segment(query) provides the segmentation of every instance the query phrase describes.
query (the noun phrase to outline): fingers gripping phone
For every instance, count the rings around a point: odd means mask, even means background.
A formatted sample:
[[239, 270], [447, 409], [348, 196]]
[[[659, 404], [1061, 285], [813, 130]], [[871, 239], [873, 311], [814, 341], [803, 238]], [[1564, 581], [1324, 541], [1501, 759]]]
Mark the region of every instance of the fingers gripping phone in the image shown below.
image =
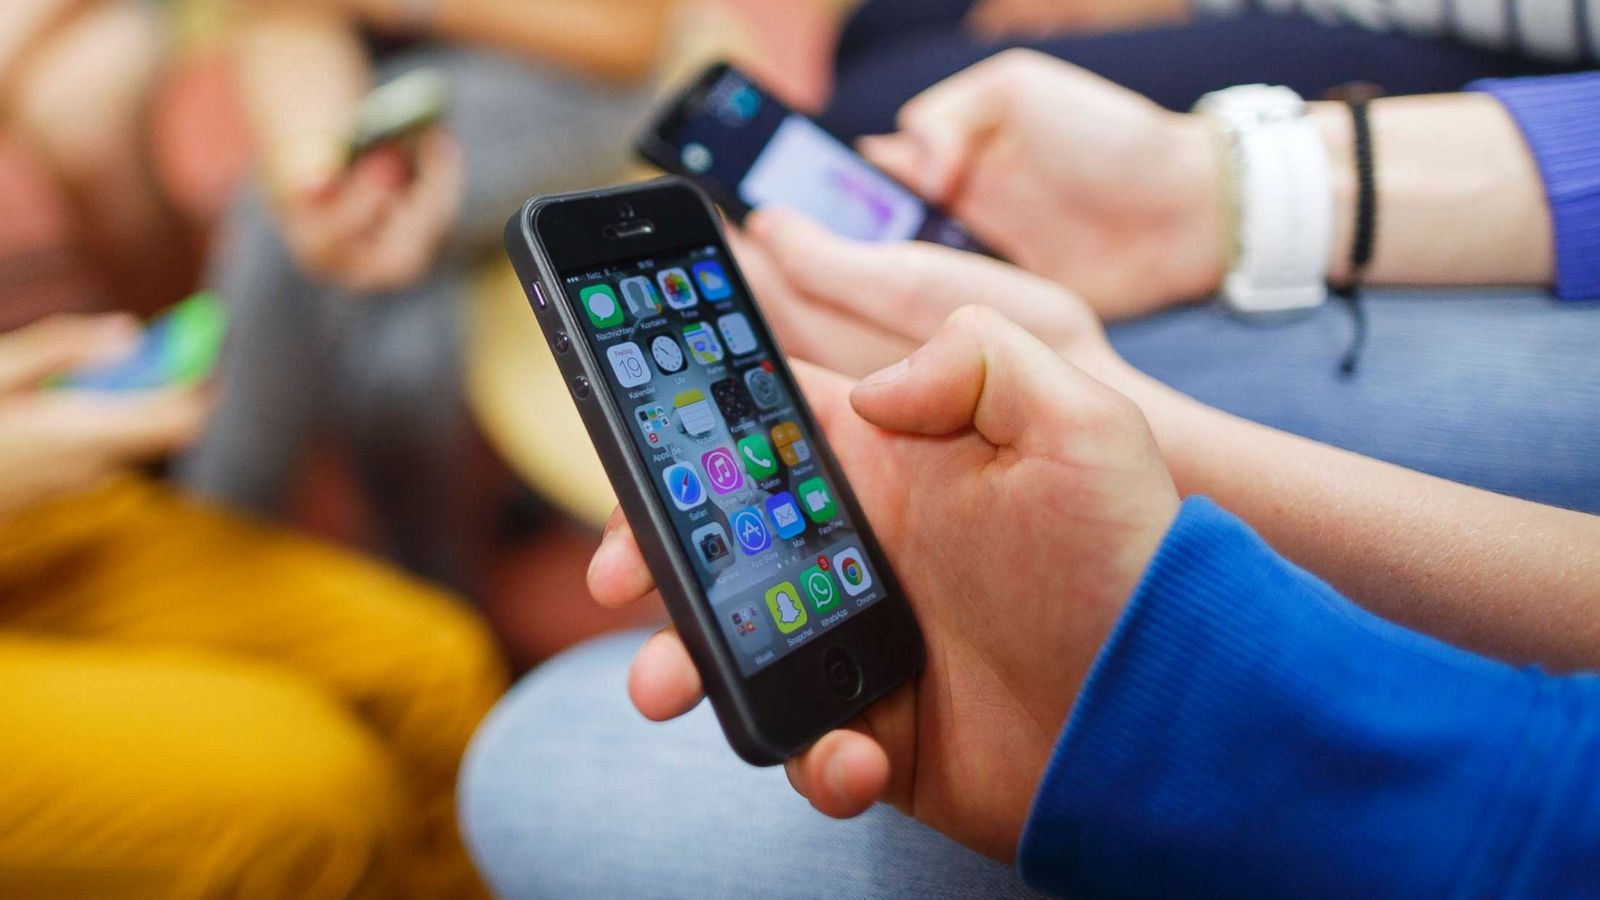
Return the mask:
[[859, 156], [851, 148], [810, 119], [787, 108], [744, 73], [724, 62], [711, 66], [661, 112], [639, 137], [636, 149], [647, 160], [672, 173], [688, 177], [713, 197], [738, 222], [756, 208], [773, 203], [802, 212], [844, 237], [870, 241], [922, 240], [991, 255], [962, 225]]
[[781, 763], [920, 672], [923, 658], [922, 638], [903, 594], [726, 245], [718, 216], [704, 194], [679, 178], [645, 184], [534, 199], [507, 226], [507, 247], [570, 390], [731, 745], [746, 760], [759, 766]]

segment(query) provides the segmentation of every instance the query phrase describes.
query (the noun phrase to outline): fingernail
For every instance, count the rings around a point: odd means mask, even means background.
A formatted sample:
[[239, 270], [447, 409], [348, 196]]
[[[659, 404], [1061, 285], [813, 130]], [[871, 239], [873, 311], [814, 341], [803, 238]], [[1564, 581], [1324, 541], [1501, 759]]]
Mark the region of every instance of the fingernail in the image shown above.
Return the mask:
[[849, 793], [848, 763], [846, 759], [847, 753], [841, 750], [830, 759], [825, 768], [824, 779], [829, 789], [837, 799], [851, 800]]
[[881, 386], [895, 381], [905, 375], [909, 368], [909, 358], [905, 358], [890, 366], [866, 376], [861, 382], [861, 386]]

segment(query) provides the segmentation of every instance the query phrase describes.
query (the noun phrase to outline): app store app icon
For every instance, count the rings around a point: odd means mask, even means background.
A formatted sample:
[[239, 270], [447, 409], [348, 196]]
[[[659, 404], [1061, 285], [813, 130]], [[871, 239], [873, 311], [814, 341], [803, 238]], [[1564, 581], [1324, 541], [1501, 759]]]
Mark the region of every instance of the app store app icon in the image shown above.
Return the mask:
[[760, 508], [752, 506], [741, 509], [731, 515], [729, 520], [735, 539], [743, 553], [748, 556], [754, 556], [768, 549], [773, 541], [764, 521]]

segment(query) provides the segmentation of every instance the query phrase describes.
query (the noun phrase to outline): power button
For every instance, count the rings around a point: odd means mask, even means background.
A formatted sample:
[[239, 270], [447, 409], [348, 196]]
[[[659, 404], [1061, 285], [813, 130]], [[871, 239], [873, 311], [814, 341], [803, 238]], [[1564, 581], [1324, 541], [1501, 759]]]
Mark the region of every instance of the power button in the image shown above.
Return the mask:
[[591, 388], [589, 380], [583, 376], [577, 376], [573, 382], [573, 393], [580, 400], [589, 398]]

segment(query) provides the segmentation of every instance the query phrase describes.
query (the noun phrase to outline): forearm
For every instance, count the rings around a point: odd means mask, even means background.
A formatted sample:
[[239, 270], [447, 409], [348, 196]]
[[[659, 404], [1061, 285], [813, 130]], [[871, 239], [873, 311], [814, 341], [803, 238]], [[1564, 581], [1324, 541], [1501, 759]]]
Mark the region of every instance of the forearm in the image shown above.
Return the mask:
[[[1364, 276], [1368, 284], [1454, 285], [1483, 284], [1550, 285], [1554, 279], [1554, 244], [1551, 218], [1539, 170], [1515, 122], [1500, 103], [1486, 94], [1465, 93], [1374, 101], [1370, 108], [1374, 142], [1378, 216], [1374, 257]], [[1336, 283], [1346, 277], [1353, 243], [1357, 185], [1351, 115], [1342, 103], [1313, 104], [1313, 118], [1327, 145], [1335, 183], [1335, 226], [1330, 277]]]
[[594, 76], [619, 81], [643, 79], [653, 71], [667, 33], [670, 4], [661, 0], [435, 0], [431, 32], [442, 38], [490, 46], [522, 56], [534, 57]]
[[1151, 423], [1181, 493], [1210, 496], [1243, 518], [1277, 549], [1378, 615], [1482, 653], [1516, 662], [1533, 662], [1560, 670], [1600, 669], [1600, 523], [1600, 519], [1461, 486], [1247, 422], [1200, 404], [1131, 369], [1116, 377], [1117, 386], [1140, 403]]
[[355, 112], [371, 83], [370, 65], [358, 35], [345, 14], [310, 4], [283, 3], [252, 8], [239, 34], [238, 49], [241, 85], [247, 112], [270, 179], [278, 185], [332, 176], [343, 164], [342, 153], [351, 130]]

